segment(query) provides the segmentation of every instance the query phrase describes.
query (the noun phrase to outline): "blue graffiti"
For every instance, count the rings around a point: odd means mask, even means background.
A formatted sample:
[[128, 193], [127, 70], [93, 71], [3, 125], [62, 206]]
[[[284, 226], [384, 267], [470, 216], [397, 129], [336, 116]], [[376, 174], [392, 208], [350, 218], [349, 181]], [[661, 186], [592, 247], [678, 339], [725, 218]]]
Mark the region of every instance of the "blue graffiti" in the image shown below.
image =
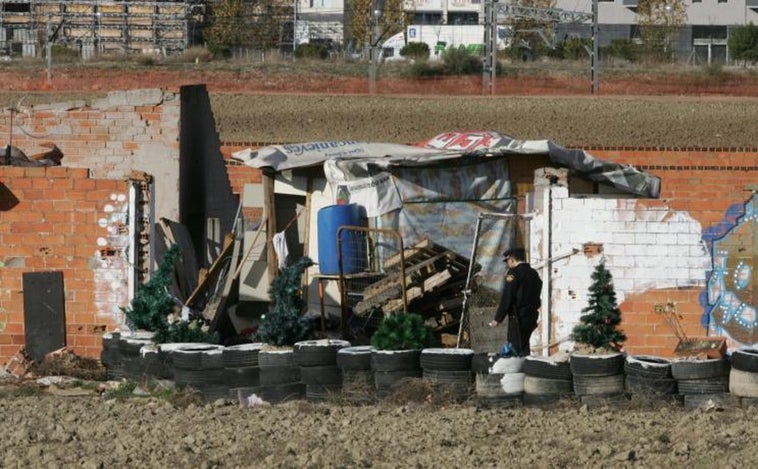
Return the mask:
[[758, 315], [755, 305], [752, 276], [754, 244], [758, 230], [758, 194], [744, 204], [734, 204], [727, 209], [723, 220], [703, 231], [703, 239], [711, 250], [712, 268], [706, 277], [706, 290], [698, 297], [704, 310], [701, 322], [710, 327], [715, 334], [728, 336], [737, 343], [751, 345], [758, 342]]

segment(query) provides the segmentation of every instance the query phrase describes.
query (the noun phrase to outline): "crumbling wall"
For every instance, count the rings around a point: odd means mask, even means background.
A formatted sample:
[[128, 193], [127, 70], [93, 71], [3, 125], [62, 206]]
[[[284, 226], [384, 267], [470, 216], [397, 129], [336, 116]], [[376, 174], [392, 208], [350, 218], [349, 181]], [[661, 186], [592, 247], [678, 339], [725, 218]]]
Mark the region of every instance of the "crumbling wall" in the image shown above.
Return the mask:
[[158, 89], [111, 91], [105, 97], [90, 101], [75, 101], [29, 106], [16, 102], [14, 110], [5, 109], [0, 115], [0, 135], [11, 136], [12, 144], [30, 155], [47, 150], [41, 143], [51, 142], [57, 145], [64, 155], [61, 165], [67, 167], [88, 168], [92, 179], [120, 179], [126, 177], [132, 170], [145, 172], [153, 176], [156, 184], [155, 215], [178, 220], [179, 138], [180, 101], [177, 93]]
[[102, 333], [122, 321], [120, 306], [128, 303], [126, 248], [128, 241], [124, 235], [128, 187], [125, 179], [91, 178], [86, 168], [55, 167], [27, 168], [0, 166], [0, 362], [4, 362], [24, 345], [24, 295], [34, 295], [22, 289], [22, 273], [36, 271], [62, 271], [64, 280], [66, 335], [66, 343], [78, 355], [98, 357], [101, 349]]

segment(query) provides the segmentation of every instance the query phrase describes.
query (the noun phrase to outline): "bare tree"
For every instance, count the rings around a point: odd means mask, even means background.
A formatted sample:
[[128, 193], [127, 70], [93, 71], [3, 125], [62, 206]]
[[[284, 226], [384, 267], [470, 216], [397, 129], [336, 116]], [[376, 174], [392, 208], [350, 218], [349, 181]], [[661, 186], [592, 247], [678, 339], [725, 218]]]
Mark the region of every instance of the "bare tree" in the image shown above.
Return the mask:
[[[353, 44], [357, 46], [371, 43], [374, 24], [374, 11], [378, 0], [348, 0], [348, 32]], [[411, 20], [413, 12], [405, 7], [405, 0], [384, 0], [378, 20], [378, 37], [374, 38], [374, 43], [380, 43], [395, 34], [404, 30]]]
[[[553, 37], [553, 23], [541, 21], [533, 17], [525, 16], [511, 16], [506, 22], [513, 32], [513, 44], [517, 47], [522, 47], [532, 50], [538, 47], [545, 42], [547, 37]], [[512, 0], [511, 5], [540, 9], [553, 9], [556, 5], [556, 0]]]
[[686, 7], [683, 0], [639, 0], [637, 20], [640, 30], [640, 35], [646, 49], [651, 52], [660, 54], [667, 59], [671, 58], [675, 49], [675, 37], [681, 27], [687, 21]]

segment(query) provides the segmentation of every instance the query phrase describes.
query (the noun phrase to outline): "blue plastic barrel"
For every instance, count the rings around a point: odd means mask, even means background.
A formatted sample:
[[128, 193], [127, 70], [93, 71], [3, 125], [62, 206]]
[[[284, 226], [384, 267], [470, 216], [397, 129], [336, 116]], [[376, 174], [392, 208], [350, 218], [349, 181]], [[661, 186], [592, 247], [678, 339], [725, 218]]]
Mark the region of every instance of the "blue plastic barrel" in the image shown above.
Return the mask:
[[[318, 238], [318, 263], [320, 273], [326, 275], [335, 275], [340, 274], [338, 250], [338, 231], [341, 226], [351, 226], [368, 227], [368, 221], [363, 207], [357, 204], [343, 204], [324, 207], [319, 210], [317, 216]], [[365, 271], [366, 256], [365, 233], [359, 231], [342, 229], [339, 234], [341, 241], [341, 250], [343, 267], [342, 274], [350, 274]]]

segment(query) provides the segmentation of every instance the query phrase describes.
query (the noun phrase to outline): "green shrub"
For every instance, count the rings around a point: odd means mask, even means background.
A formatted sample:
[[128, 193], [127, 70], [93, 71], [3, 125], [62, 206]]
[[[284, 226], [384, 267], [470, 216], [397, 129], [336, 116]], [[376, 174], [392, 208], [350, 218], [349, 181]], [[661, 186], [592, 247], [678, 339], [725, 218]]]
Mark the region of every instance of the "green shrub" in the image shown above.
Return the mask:
[[441, 75], [445, 73], [444, 68], [444, 64], [439, 62], [425, 61], [417, 61], [409, 65], [407, 72], [408, 75], [414, 77], [429, 77]]
[[[72, 48], [62, 44], [55, 44], [51, 46], [51, 51], [53, 59], [59, 61], [72, 61], [76, 60], [80, 58], [80, 51], [76, 48]], [[43, 49], [43, 55], [47, 52]]]
[[586, 38], [572, 37], [560, 42], [560, 44], [562, 51], [562, 59], [575, 60], [589, 58], [588, 49], [592, 50], [592, 38]]
[[481, 57], [470, 52], [463, 46], [447, 48], [442, 54], [442, 59], [444, 63], [444, 71], [446, 75], [464, 75], [481, 74], [483, 69], [483, 65]]
[[409, 42], [400, 50], [400, 55], [412, 59], [428, 59], [430, 55], [430, 49], [427, 43], [420, 42]]
[[323, 60], [329, 57], [329, 51], [325, 45], [321, 44], [303, 43], [305, 44], [300, 44], [295, 48], [294, 53], [295, 58], [303, 58], [318, 59]]
[[630, 39], [613, 39], [608, 47], [603, 48], [603, 52], [607, 53], [608, 56], [623, 59], [631, 62], [635, 62], [639, 59], [641, 46]]
[[430, 328], [424, 324], [424, 320], [422, 316], [414, 313], [399, 313], [385, 317], [371, 338], [371, 345], [378, 350], [413, 350], [422, 349], [428, 346], [431, 342], [432, 334]]
[[758, 27], [751, 22], [747, 25], [733, 28], [729, 34], [728, 45], [731, 56], [734, 60], [744, 60], [745, 62], [754, 63], [758, 62]]

